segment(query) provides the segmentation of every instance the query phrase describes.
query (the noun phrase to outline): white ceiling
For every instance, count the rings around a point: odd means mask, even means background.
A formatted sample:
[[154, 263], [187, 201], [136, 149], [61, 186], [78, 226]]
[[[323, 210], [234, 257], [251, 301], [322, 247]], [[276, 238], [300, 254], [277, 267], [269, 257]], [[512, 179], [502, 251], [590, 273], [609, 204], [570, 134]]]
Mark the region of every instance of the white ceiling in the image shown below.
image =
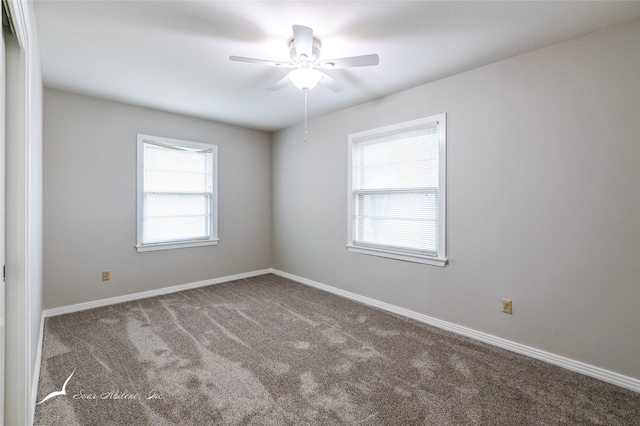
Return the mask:
[[45, 86], [138, 105], [269, 131], [280, 129], [303, 121], [304, 94], [290, 84], [278, 91], [265, 90], [286, 75], [286, 69], [228, 61], [230, 55], [288, 61], [288, 45], [294, 24], [310, 26], [323, 45], [321, 58], [326, 59], [377, 53], [380, 57], [380, 66], [330, 70], [326, 73], [347, 86], [343, 91], [336, 93], [321, 85], [309, 92], [309, 116], [315, 117], [468, 70], [625, 21], [640, 18], [640, 2], [593, 1], [577, 2], [524, 2], [337, 1], [73, 1], [36, 0], [34, 4]]

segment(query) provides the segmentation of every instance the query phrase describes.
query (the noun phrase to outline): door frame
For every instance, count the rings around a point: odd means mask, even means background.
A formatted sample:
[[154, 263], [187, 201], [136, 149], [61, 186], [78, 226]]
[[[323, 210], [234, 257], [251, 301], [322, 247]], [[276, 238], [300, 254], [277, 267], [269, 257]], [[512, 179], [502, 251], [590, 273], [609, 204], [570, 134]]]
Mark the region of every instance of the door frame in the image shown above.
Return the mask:
[[[7, 155], [7, 145], [13, 146], [13, 156], [17, 150], [25, 150], [19, 155], [27, 158], [29, 144], [30, 112], [29, 108], [31, 63], [30, 59], [31, 31], [29, 5], [28, 0], [2, 0], [4, 11], [11, 25], [11, 33], [3, 28], [3, 64], [2, 119], [4, 123], [2, 170], [3, 181], [2, 188], [2, 221], [3, 265], [9, 262], [9, 267], [4, 276], [9, 279], [1, 284], [4, 300], [3, 311], [4, 321], [2, 347], [3, 366], [8, 362], [13, 361], [12, 368], [2, 371], [2, 381], [3, 393], [1, 397], [2, 413], [0, 424], [31, 424], [33, 420], [32, 373], [30, 369], [31, 348], [30, 344], [32, 331], [30, 325], [31, 318], [29, 292], [28, 223], [27, 184], [27, 162], [20, 166], [25, 169], [17, 169], [19, 174], [12, 177], [19, 180], [11, 184], [12, 192], [18, 194], [17, 203], [9, 205], [17, 229], [7, 228], [7, 178], [8, 166]], [[6, 393], [6, 389], [16, 389], [10, 394]], [[7, 131], [7, 123], [14, 129]], [[12, 349], [8, 356], [6, 351], [8, 347]], [[24, 179], [24, 189], [19, 183]], [[11, 121], [7, 119], [8, 114], [13, 117]], [[15, 174], [17, 165], [12, 165]], [[11, 236], [7, 234], [7, 230], [11, 230]], [[5, 343], [10, 335], [9, 344]]]
[[4, 29], [0, 41], [0, 130], [0, 166], [0, 266], [2, 269], [2, 275], [0, 279], [0, 425], [4, 425], [4, 392], [5, 376], [4, 372], [5, 368], [5, 250], [5, 169], [5, 97], [5, 52]]

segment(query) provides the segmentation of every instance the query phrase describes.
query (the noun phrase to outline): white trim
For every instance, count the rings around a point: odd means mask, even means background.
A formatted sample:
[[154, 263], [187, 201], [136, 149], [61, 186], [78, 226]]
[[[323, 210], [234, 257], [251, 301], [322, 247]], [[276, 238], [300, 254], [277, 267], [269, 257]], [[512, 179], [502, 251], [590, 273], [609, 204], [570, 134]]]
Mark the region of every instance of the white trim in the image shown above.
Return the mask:
[[432, 257], [421, 255], [413, 255], [408, 253], [394, 252], [389, 250], [372, 248], [373, 247], [365, 247], [361, 246], [347, 245], [347, 250], [356, 253], [368, 255], [371, 255], [406, 261], [425, 264], [442, 267], [446, 266], [449, 260], [445, 258]]
[[220, 239], [212, 239], [214, 240], [193, 241], [189, 241], [181, 243], [163, 243], [140, 245], [135, 245], [137, 251], [140, 252], [164, 250], [180, 248], [184, 248], [204, 246], [211, 245], [217, 245]]
[[[12, 385], [17, 391], [17, 400], [12, 402], [11, 410], [4, 410], [4, 416], [26, 424], [33, 419], [33, 407], [31, 403], [31, 394], [33, 379], [32, 351], [34, 350], [32, 342], [32, 291], [33, 287], [31, 246], [32, 222], [32, 209], [30, 197], [31, 180], [32, 116], [31, 111], [32, 75], [34, 48], [30, 40], [31, 30], [30, 24], [31, 20], [28, 2], [23, 0], [8, 0], [6, 4], [10, 11], [19, 49], [16, 55], [14, 90], [17, 104], [13, 106], [16, 112], [16, 127], [12, 152], [18, 159], [13, 176], [17, 181], [12, 185], [15, 204], [18, 208], [12, 210], [16, 217], [14, 227], [17, 237], [12, 244], [5, 245], [5, 260], [9, 269], [4, 289], [14, 288], [11, 298], [5, 297], [5, 303], [10, 303], [17, 307], [18, 312], [13, 316], [14, 324], [13, 331], [19, 330], [12, 347], [18, 359], [11, 369], [17, 377]], [[12, 261], [7, 257], [11, 245], [15, 252]], [[6, 401], [7, 368], [4, 377], [5, 387], [3, 396]], [[10, 213], [5, 206], [5, 222]], [[12, 321], [5, 321], [5, 341], [7, 326]], [[6, 352], [4, 362], [8, 362]], [[5, 108], [4, 113], [8, 114], [9, 110]], [[10, 139], [6, 137], [5, 146]], [[9, 238], [5, 231], [5, 240]], [[4, 184], [9, 184], [8, 177]], [[5, 308], [5, 319], [8, 314]], [[5, 44], [5, 56], [7, 51]], [[7, 159], [5, 151], [5, 163]]]
[[534, 348], [489, 334], [458, 325], [409, 310], [321, 283], [275, 269], [271, 269], [273, 274], [341, 296], [403, 316], [461, 335], [495, 346], [533, 358], [613, 384], [640, 393], [640, 380], [575, 360]]
[[72, 305], [49, 309], [43, 311], [43, 317], [49, 317], [91, 309], [141, 299], [192, 289], [227, 282], [266, 274], [271, 273], [271, 269], [264, 269], [255, 271], [217, 278], [178, 285], [147, 291], [120, 296]]
[[438, 188], [439, 186], [437, 213], [438, 227], [438, 256], [439, 260], [445, 260], [441, 266], [446, 266], [447, 262], [447, 240], [448, 236], [447, 229], [447, 176], [447, 118], [446, 113], [436, 115], [438, 122], [438, 134], [439, 138], [438, 159]]
[[30, 38], [31, 32], [28, 13], [28, 3], [24, 0], [4, 0], [8, 7], [11, 17], [12, 27], [15, 31], [16, 38], [21, 49], [25, 49]]
[[37, 399], [37, 394], [39, 382], [39, 378], [41, 366], [41, 362], [43, 342], [44, 334], [44, 322], [45, 316], [43, 311], [41, 317], [37, 351], [36, 356], [34, 374], [32, 381], [31, 390], [31, 400], [30, 398], [32, 408], [31, 413], [31, 424], [33, 424], [35, 415], [35, 410]]
[[[32, 18], [28, 0], [5, 0], [20, 51], [18, 52], [17, 75], [21, 74], [14, 83], [19, 106], [22, 110], [22, 115], [16, 113], [18, 122], [17, 128], [22, 127], [23, 134], [17, 133], [21, 145], [14, 148], [16, 152], [22, 152], [24, 156], [22, 169], [17, 170], [20, 182], [15, 184], [17, 203], [23, 209], [18, 209], [19, 217], [15, 219], [19, 239], [13, 243], [16, 252], [14, 262], [15, 270], [13, 274], [14, 281], [7, 280], [8, 285], [14, 284], [20, 287], [13, 292], [11, 303], [18, 307], [19, 311], [13, 319], [16, 325], [11, 329], [20, 331], [14, 342], [14, 353], [18, 353], [18, 359], [11, 369], [17, 377], [12, 385], [17, 395], [9, 412], [4, 412], [4, 419], [8, 416], [21, 423], [27, 424], [33, 421], [34, 409], [31, 398], [34, 380], [34, 371], [38, 368], [32, 364], [32, 351], [37, 350], [32, 344], [32, 297], [33, 283], [31, 247], [32, 223], [32, 207], [29, 194], [32, 183], [30, 174], [32, 139], [32, 125], [31, 102], [34, 46], [31, 39]], [[4, 399], [6, 403], [7, 396], [5, 387]], [[4, 115], [10, 111], [5, 108]], [[4, 379], [7, 383], [6, 369]], [[42, 265], [34, 265], [40, 269]], [[41, 282], [36, 283], [41, 287]], [[37, 51], [37, 39], [35, 47]], [[7, 360], [5, 352], [5, 364]]]
[[[25, 232], [24, 236], [26, 244], [24, 245], [25, 267], [25, 290], [24, 310], [25, 314], [25, 347], [26, 355], [25, 390], [32, 388], [34, 366], [32, 362], [32, 340], [33, 336], [32, 329], [32, 288], [34, 284], [32, 276], [32, 269], [38, 266], [42, 272], [42, 265], [34, 265], [31, 253], [32, 247], [32, 225], [33, 221], [32, 216], [33, 204], [31, 200], [32, 179], [31, 175], [32, 167], [32, 146], [34, 142], [32, 135], [32, 66], [33, 44], [27, 39], [24, 47], [25, 63], [25, 93], [26, 97], [25, 106], [25, 161], [24, 165], [25, 189], [24, 197], [25, 211]], [[27, 392], [25, 400], [26, 417], [32, 424], [34, 419], [35, 407], [32, 403], [31, 394]], [[38, 282], [39, 287], [42, 288], [42, 282]]]
[[[0, 265], [3, 269], [4, 276], [5, 258], [5, 196], [5, 172], [6, 168], [5, 153], [5, 144], [6, 93], [5, 86], [6, 50], [3, 30], [0, 41], [0, 128], [3, 129], [0, 133]], [[0, 278], [0, 426], [4, 421], [4, 412], [5, 366], [5, 314], [5, 285], [4, 278]]]

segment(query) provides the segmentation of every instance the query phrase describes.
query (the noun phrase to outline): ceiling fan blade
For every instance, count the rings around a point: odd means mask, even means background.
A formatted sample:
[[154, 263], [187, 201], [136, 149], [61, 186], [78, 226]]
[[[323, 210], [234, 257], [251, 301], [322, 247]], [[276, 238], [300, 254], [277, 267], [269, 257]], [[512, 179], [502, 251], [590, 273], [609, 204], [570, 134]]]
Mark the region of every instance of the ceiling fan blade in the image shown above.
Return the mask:
[[318, 83], [328, 88], [335, 92], [338, 92], [344, 89], [345, 87], [343, 84], [337, 81], [326, 74], [322, 72], [322, 79]]
[[291, 68], [294, 66], [287, 62], [282, 62], [267, 60], [252, 58], [236, 56], [229, 56], [229, 60], [237, 62], [253, 63], [258, 64], [273, 66], [284, 68]]
[[320, 66], [325, 69], [332, 69], [352, 67], [370, 66], [374, 66], [379, 64], [379, 56], [376, 54], [369, 54], [371, 55], [366, 55], [342, 58], [333, 59], [325, 60], [321, 62]]
[[313, 30], [308, 27], [297, 25], [293, 25], [293, 35], [296, 51], [297, 56], [305, 55], [309, 58], [313, 57], [312, 56], [313, 44]]
[[286, 76], [284, 77], [273, 85], [266, 89], [269, 91], [276, 91], [280, 89], [289, 83], [290, 83], [290, 78], [289, 80], [288, 75], [284, 75]]

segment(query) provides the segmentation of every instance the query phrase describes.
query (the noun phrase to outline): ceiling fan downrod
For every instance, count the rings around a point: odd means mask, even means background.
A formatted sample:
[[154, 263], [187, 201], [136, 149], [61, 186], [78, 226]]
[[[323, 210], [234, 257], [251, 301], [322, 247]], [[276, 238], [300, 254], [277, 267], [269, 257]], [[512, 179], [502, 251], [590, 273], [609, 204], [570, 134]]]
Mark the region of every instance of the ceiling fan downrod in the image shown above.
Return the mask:
[[308, 139], [308, 123], [307, 125], [308, 107], [307, 100], [309, 88], [306, 88], [302, 91], [304, 91], [304, 130], [305, 128], [304, 138], [303, 142], [306, 143]]

